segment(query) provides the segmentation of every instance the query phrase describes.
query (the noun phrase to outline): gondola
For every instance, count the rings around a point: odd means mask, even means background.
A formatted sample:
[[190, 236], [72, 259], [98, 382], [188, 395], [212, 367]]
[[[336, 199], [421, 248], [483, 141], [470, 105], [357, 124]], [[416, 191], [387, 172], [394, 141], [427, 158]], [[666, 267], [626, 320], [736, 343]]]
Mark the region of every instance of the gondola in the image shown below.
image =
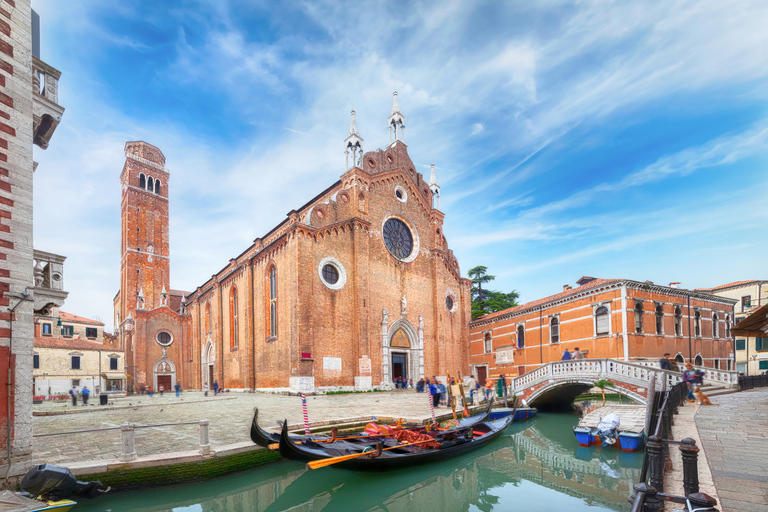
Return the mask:
[[[254, 408], [254, 415], [251, 426], [250, 437], [255, 444], [266, 447], [272, 444], [279, 443], [281, 435], [279, 432], [268, 432], [262, 429], [258, 423], [258, 416], [259, 412], [258, 408]], [[462, 427], [486, 420], [490, 417], [492, 404], [491, 402], [488, 407], [484, 412], [457, 420], [460, 427]], [[290, 439], [295, 442], [304, 442], [310, 438], [317, 440], [327, 439], [327, 437], [297, 436], [291, 435]], [[348, 436], [363, 435], [361, 431], [360, 433], [349, 434]]]
[[290, 459], [316, 461], [337, 457], [358, 454], [371, 450], [371, 455], [363, 455], [338, 462], [335, 466], [349, 469], [364, 470], [388, 470], [432, 462], [456, 456], [471, 451], [487, 444], [502, 435], [508, 426], [512, 423], [514, 414], [497, 420], [486, 420], [450, 431], [434, 433], [435, 440], [440, 443], [440, 448], [422, 448], [417, 445], [399, 446], [397, 439], [387, 438], [368, 443], [365, 447], [361, 446], [354, 450], [334, 444], [327, 445], [312, 442], [296, 443], [289, 438], [285, 424], [282, 429], [279, 447], [281, 455]]

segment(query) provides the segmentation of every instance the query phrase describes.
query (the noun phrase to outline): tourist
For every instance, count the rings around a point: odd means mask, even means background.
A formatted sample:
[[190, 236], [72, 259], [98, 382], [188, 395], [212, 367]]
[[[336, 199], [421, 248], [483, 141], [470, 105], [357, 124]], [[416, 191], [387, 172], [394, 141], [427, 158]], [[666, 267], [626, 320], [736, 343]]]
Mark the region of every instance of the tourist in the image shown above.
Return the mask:
[[214, 396], [216, 396], [218, 392], [219, 386], [218, 381], [214, 381], [213, 386]]
[[447, 405], [446, 396], [446, 388], [442, 381], [439, 381], [437, 387], [438, 392], [440, 396], [439, 399], [440, 404]]
[[145, 386], [143, 385], [141, 385], [140, 390], [141, 395], [144, 395], [146, 390]]
[[426, 382], [428, 386], [429, 392], [432, 398], [432, 403], [434, 408], [438, 408], [440, 395], [438, 393], [438, 389], [435, 380], [431, 381], [428, 379]]
[[568, 350], [567, 348], [566, 348], [563, 353], [561, 359], [562, 361], [571, 360], [571, 354]]
[[491, 395], [493, 391], [493, 379], [489, 378], [486, 381], [486, 388], [485, 390], [486, 400], [489, 401], [491, 400]]
[[661, 368], [659, 369], [672, 371], [672, 367], [670, 359], [670, 353], [664, 353], [662, 358], [659, 361], [660, 367]]
[[147, 394], [151, 397], [153, 397], [154, 391], [152, 386], [148, 386], [147, 389]]
[[163, 385], [159, 385], [159, 391], [160, 397], [162, 397], [164, 392], [164, 387]]
[[77, 405], [77, 395], [78, 393], [77, 388], [74, 384], [69, 392], [72, 398], [72, 405], [75, 406]]
[[84, 407], [85, 406], [87, 406], [90, 393], [90, 392], [87, 387], [88, 386], [84, 386], [81, 392]]
[[471, 375], [469, 380], [467, 384], [469, 391], [470, 399], [474, 405], [474, 398], [473, 396], [478, 387], [478, 385], [477, 380], [476, 380], [474, 375]]
[[573, 354], [571, 355], [571, 359], [575, 360], [579, 360], [584, 359], [584, 356], [577, 346], [576, 348], [575, 346]]
[[686, 384], [688, 388], [688, 393], [685, 398], [690, 402], [696, 402], [695, 398], [693, 394], [694, 387], [697, 387], [703, 383], [703, 372], [694, 369], [693, 365], [690, 363], [686, 363], [685, 366], [686, 369], [683, 373], [683, 380]]
[[425, 383], [423, 378], [420, 378], [416, 385], [416, 392], [419, 393], [420, 393], [424, 391], [424, 385]]
[[209, 387], [207, 381], [203, 386], [204, 396], [207, 397], [208, 395]]
[[414, 389], [414, 384], [412, 379], [410, 379], [408, 383], [408, 389]]
[[180, 382], [182, 381], [178, 380], [174, 387], [176, 395], [176, 397], [179, 397], [182, 388]]

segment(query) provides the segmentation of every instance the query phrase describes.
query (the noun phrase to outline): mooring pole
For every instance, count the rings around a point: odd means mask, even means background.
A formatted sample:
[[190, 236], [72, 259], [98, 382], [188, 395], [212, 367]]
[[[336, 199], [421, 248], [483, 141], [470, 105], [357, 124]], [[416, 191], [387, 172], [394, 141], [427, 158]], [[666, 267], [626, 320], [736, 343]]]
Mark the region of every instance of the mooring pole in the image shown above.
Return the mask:
[[656, 435], [648, 437], [646, 448], [648, 456], [649, 484], [659, 492], [663, 492], [664, 449], [664, 445], [662, 439]]
[[681, 440], [680, 449], [682, 457], [683, 469], [683, 476], [684, 494], [687, 498], [691, 494], [699, 492], [698, 467], [698, 461], [697, 461], [699, 449], [696, 445], [695, 439], [685, 438]]

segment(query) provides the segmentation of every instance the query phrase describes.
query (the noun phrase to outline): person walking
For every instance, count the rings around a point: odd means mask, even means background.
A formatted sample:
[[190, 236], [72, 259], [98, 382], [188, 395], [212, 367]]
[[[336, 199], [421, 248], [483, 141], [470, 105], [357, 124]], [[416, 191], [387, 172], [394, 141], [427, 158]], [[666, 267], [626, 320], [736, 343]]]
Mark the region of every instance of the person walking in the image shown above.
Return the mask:
[[207, 397], [208, 395], [209, 387], [207, 381], [203, 386], [204, 396]]
[[87, 406], [90, 393], [90, 392], [87, 387], [88, 386], [84, 386], [81, 392], [83, 402], [83, 406]]
[[573, 354], [571, 355], [571, 359], [574, 360], [580, 360], [584, 359], [584, 355], [583, 354], [579, 349], [580, 348], [576, 347], [575, 346]]
[[437, 386], [434, 380], [432, 382], [428, 379], [426, 382], [428, 386], [430, 394], [432, 398], [433, 407], [438, 409], [439, 405], [439, 401], [440, 395], [439, 395]]
[[693, 390], [696, 385], [696, 382], [700, 379], [693, 367], [692, 363], [685, 363], [685, 370], [683, 373], [683, 380], [686, 384], [688, 388], [688, 392], [685, 398], [690, 402], [695, 402], [695, 397], [693, 394]]
[[177, 383], [174, 386], [175, 391], [177, 399], [180, 395], [180, 393], [182, 388], [180, 382], [182, 381], [178, 380], [177, 379]]
[[486, 381], [486, 388], [485, 390], [486, 400], [491, 400], [491, 395], [493, 391], [493, 381], [494, 380], [489, 377]]
[[439, 394], [439, 403], [445, 405], [447, 405], [446, 396], [446, 388], [442, 381], [438, 381], [437, 389]]
[[562, 361], [571, 360], [571, 353], [569, 352], [567, 348], [566, 348], [563, 353], [561, 359]]
[[467, 384], [468, 389], [469, 389], [470, 400], [474, 405], [474, 398], [473, 396], [478, 386], [477, 381], [474, 375], [471, 375], [469, 380]]
[[77, 387], [73, 385], [69, 392], [72, 398], [72, 405], [75, 406], [77, 405], [77, 393], [78, 395]]
[[662, 358], [659, 361], [660, 369], [665, 370], [672, 371], [672, 367], [670, 359], [671, 354], [669, 353], [664, 353]]
[[160, 397], [162, 397], [164, 392], [164, 387], [163, 385], [159, 385], [159, 391]]
[[140, 390], [141, 395], [144, 395], [146, 390], [145, 386], [143, 385], [141, 385]]
[[213, 386], [214, 396], [216, 396], [218, 392], [219, 386], [218, 381], [214, 381]]

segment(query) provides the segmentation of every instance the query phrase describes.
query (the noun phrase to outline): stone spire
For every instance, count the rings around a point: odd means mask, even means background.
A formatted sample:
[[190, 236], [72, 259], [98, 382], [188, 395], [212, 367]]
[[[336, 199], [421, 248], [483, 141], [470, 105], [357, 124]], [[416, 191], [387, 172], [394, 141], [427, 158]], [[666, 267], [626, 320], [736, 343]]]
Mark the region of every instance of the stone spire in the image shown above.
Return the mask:
[[[356, 122], [355, 111], [351, 110], [351, 123], [348, 137], [344, 140], [345, 144], [346, 163], [345, 172], [352, 167], [357, 167], [362, 168], [363, 146], [363, 138], [359, 135]], [[349, 160], [350, 152], [352, 155], [352, 166], [349, 165]]]
[[439, 209], [440, 188], [437, 181], [435, 173], [435, 168], [434, 164], [431, 164], [431, 174], [429, 183], [429, 187], [432, 193], [432, 208]]
[[144, 309], [145, 302], [145, 298], [143, 290], [143, 287], [141, 287], [137, 295], [137, 304], [136, 309]]
[[[401, 140], [404, 142], [404, 130], [405, 126], [404, 123], [405, 119], [400, 109], [398, 102], [398, 95], [396, 91], [393, 94], [393, 105], [391, 113], [389, 117], [389, 131], [390, 143], [392, 143], [392, 136], [394, 131], [394, 141]], [[398, 125], [400, 128], [400, 139], [398, 139]]]

